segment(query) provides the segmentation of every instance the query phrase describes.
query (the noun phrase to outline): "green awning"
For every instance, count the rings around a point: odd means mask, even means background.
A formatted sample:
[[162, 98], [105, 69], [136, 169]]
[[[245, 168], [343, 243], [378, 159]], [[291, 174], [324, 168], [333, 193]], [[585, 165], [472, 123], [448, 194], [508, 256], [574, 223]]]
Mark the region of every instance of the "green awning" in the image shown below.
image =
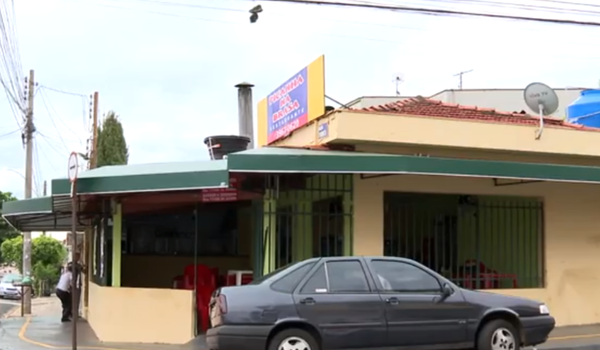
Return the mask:
[[71, 212], [70, 201], [60, 201], [51, 197], [39, 197], [35, 198], [2, 203], [2, 208], [3, 218], [19, 231], [71, 231]]
[[311, 150], [286, 148], [265, 147], [231, 154], [228, 157], [228, 167], [231, 172], [266, 173], [344, 173], [367, 174], [408, 174], [495, 178], [584, 183], [600, 183], [600, 167], [517, 162], [444, 158], [352, 152]]
[[53, 208], [52, 205], [52, 197], [39, 197], [37, 198], [26, 199], [7, 202], [2, 204], [2, 210], [3, 216], [10, 216], [32, 214], [38, 214], [51, 213]]
[[[225, 160], [215, 160], [213, 161], [183, 162], [127, 165], [117, 166], [107, 166], [87, 171], [80, 174], [77, 183], [77, 194], [107, 194], [141, 192], [155, 192], [212, 188], [229, 187], [229, 174], [227, 170], [227, 164]], [[52, 180], [52, 196], [70, 195], [71, 185], [67, 179]]]

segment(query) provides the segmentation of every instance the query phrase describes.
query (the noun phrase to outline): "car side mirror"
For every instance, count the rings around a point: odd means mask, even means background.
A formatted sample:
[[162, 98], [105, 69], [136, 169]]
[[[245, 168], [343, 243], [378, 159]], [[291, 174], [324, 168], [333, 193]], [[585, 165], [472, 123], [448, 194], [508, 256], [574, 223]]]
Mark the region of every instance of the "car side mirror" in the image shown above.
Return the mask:
[[446, 298], [452, 295], [454, 292], [453, 288], [447, 283], [443, 283], [442, 288], [442, 297], [445, 298]]

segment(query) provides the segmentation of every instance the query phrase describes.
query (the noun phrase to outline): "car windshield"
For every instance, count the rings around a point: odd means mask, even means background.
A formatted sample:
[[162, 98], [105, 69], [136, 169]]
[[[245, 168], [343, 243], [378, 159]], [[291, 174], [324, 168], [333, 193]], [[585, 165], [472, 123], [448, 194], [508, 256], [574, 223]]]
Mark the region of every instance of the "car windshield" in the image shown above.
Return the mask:
[[2, 277], [1, 283], [16, 283], [20, 282], [22, 278], [20, 275], [16, 275], [12, 274], [13, 275], [6, 275]]
[[255, 279], [250, 283], [248, 284], [253, 285], [257, 285], [262, 283], [266, 280], [288, 269], [293, 266], [297, 265], [299, 263], [297, 262], [283, 266], [267, 274]]

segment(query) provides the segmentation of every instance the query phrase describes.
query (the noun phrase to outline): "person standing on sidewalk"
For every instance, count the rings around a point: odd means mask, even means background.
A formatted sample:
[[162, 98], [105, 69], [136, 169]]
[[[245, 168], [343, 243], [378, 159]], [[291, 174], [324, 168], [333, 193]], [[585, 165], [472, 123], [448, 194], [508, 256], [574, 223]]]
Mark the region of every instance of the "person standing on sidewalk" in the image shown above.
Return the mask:
[[70, 322], [72, 315], [72, 295], [71, 291], [72, 287], [72, 270], [71, 266], [67, 266], [67, 268], [62, 273], [56, 288], [56, 296], [60, 299], [62, 307], [62, 315], [61, 322]]
[[82, 276], [83, 273], [86, 273], [85, 265], [80, 261], [80, 253], [76, 251], [74, 255], [74, 259], [75, 265], [71, 261], [68, 265], [76, 269], [76, 276], [77, 280], [75, 281], [76, 289], [72, 297], [76, 297], [77, 305], [76, 310], [73, 310], [77, 315], [78, 318], [80, 315], [81, 296], [82, 284], [83, 277]]

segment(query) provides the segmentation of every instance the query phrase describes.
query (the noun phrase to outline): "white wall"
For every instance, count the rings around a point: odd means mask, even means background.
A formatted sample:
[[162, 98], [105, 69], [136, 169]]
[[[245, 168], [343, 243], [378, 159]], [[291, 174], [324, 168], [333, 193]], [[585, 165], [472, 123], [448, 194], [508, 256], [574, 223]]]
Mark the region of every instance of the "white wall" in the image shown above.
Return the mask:
[[[436, 93], [428, 98], [442, 101], [448, 103], [454, 103], [467, 106], [475, 106], [495, 109], [501, 112], [520, 112], [524, 110], [528, 115], [532, 113], [525, 104], [523, 97], [523, 89], [466, 89], [462, 90], [446, 90]], [[411, 98], [411, 96], [364, 96], [356, 99], [348, 103], [348, 107], [359, 109], [374, 106], [391, 103], [397, 101]], [[559, 108], [552, 116], [562, 118], [566, 117], [566, 108], [575, 100], [580, 96], [580, 92], [586, 88], [558, 88], [553, 90], [557, 93], [559, 100]]]

